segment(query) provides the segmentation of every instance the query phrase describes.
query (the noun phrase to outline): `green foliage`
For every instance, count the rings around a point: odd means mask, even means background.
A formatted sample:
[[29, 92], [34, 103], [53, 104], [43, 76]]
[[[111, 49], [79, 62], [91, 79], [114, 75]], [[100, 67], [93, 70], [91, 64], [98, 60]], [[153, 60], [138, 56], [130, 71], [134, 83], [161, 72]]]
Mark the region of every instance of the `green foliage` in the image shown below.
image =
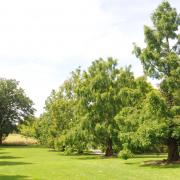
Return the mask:
[[123, 144], [123, 149], [118, 153], [118, 157], [122, 159], [126, 160], [133, 157], [133, 152], [132, 154], [131, 150], [128, 149], [128, 144]]
[[135, 80], [133, 74], [130, 69], [130, 67], [124, 69], [118, 67], [116, 60], [110, 58], [106, 61], [101, 59], [94, 61], [87, 71], [81, 72], [79, 68], [74, 72], [72, 72], [71, 77], [63, 83], [61, 87], [56, 91], [53, 91], [51, 95], [46, 101], [45, 112], [39, 120], [31, 127], [34, 128], [35, 136], [40, 142], [58, 150], [66, 151], [66, 153], [75, 152], [81, 153], [89, 147], [99, 148], [108, 153], [113, 153], [113, 148], [117, 153], [122, 145], [118, 136], [119, 132], [119, 128], [114, 118], [121, 109], [134, 104], [136, 99], [139, 99], [141, 93], [145, 95], [150, 87], [150, 85], [146, 83], [147, 86], [145, 86], [146, 79], [142, 77]]
[[27, 120], [26, 121], [18, 126], [18, 130], [20, 131], [21, 135], [22, 135], [26, 137], [36, 137], [36, 130], [35, 132], [36, 128], [36, 122], [34, 122], [38, 119], [32, 118]]
[[19, 87], [19, 83], [15, 80], [2, 79], [1, 77], [0, 82], [0, 143], [1, 143], [3, 138], [4, 138], [10, 133], [14, 130], [16, 129], [17, 125], [18, 124], [24, 121], [28, 117], [33, 115], [34, 110], [32, 107], [33, 103], [25, 94], [23, 89]]
[[[115, 118], [117, 124], [119, 128], [119, 138], [123, 143], [127, 143], [129, 148], [133, 151], [135, 152], [141, 148], [141, 149], [145, 149], [151, 146], [151, 145], [156, 142], [154, 141], [156, 136], [160, 136], [163, 131], [159, 131], [164, 125], [165, 124], [161, 123], [161, 119], [156, 117], [155, 111], [156, 112], [158, 112], [162, 109], [160, 105], [159, 109], [156, 108], [154, 112], [154, 110], [151, 105], [151, 103], [155, 103], [158, 101], [159, 103], [158, 98], [153, 93], [157, 92], [146, 82], [144, 78], [139, 78], [135, 81], [136, 86], [135, 87], [130, 93], [127, 90], [128, 94], [125, 96], [129, 98], [128, 106], [127, 106], [121, 109]], [[141, 91], [142, 87], [146, 87], [146, 92], [145, 90], [143, 94]], [[158, 122], [156, 122], [157, 120], [158, 118]], [[133, 95], [136, 94], [136, 96]], [[153, 96], [150, 95], [153, 94]]]
[[33, 118], [35, 117], [31, 118], [24, 122], [18, 126], [18, 131], [19, 129], [20, 134], [26, 137], [30, 137], [34, 138], [39, 141], [39, 143], [43, 145], [48, 145], [49, 147], [49, 136], [47, 132], [49, 127], [49, 124], [44, 120], [45, 119], [41, 117], [39, 118]]
[[99, 147], [108, 154], [108, 150], [111, 155], [112, 155], [113, 146], [121, 146], [120, 139], [119, 141], [118, 134], [119, 130], [116, 122], [114, 118], [119, 111], [125, 106], [128, 106], [128, 102], [133, 100], [133, 98], [129, 98], [128, 94], [132, 93], [134, 98], [138, 95], [132, 90], [135, 86], [135, 82], [133, 74], [130, 70], [130, 67], [124, 69], [117, 66], [117, 61], [111, 58], [108, 58], [107, 61], [101, 59], [94, 61], [87, 71], [83, 72], [82, 85], [80, 89], [80, 104], [84, 112], [84, 119], [83, 124], [84, 128], [88, 130], [88, 133], [92, 135], [92, 140], [95, 145]]
[[165, 75], [169, 76], [173, 70], [176, 70], [179, 66], [179, 51], [178, 47], [180, 42], [179, 39], [178, 29], [180, 22], [180, 18], [175, 9], [171, 7], [169, 3], [167, 1], [163, 1], [153, 13], [151, 18], [153, 23], [153, 27], [152, 28], [147, 26], [144, 27], [144, 32], [146, 47], [141, 49], [141, 48], [135, 45], [134, 52], [139, 59], [140, 59], [142, 63], [144, 68], [144, 72], [151, 77], [157, 78], [160, 79], [164, 78]]
[[[141, 48], [135, 45], [134, 50], [135, 55], [140, 59], [144, 69], [145, 74], [153, 78], [161, 79], [160, 88], [160, 93], [151, 92], [147, 98], [147, 109], [153, 116], [148, 120], [157, 124], [157, 125], [153, 128], [157, 130], [157, 127], [161, 128], [160, 124], [162, 124], [166, 133], [163, 133], [163, 143], [167, 144], [169, 148], [169, 153], [173, 149], [177, 152], [175, 157], [174, 152], [168, 154], [169, 160], [178, 160], [178, 147], [177, 147], [180, 142], [180, 137], [179, 128], [180, 124], [178, 120], [180, 116], [180, 106], [179, 102], [180, 98], [179, 92], [180, 86], [180, 53], [179, 49], [180, 45], [180, 35], [178, 30], [180, 23], [180, 17], [176, 10], [170, 6], [170, 5], [167, 1], [163, 1], [154, 12], [152, 16], [153, 27], [144, 26], [144, 33], [146, 46], [145, 48]], [[176, 148], [171, 148], [173, 147], [175, 144]]]
[[87, 144], [87, 140], [88, 136], [86, 135], [86, 131], [82, 129], [81, 122], [83, 118], [81, 115], [83, 111], [79, 107], [78, 89], [80, 85], [80, 73], [81, 73], [80, 69], [75, 70], [77, 71], [71, 73], [71, 77], [63, 83], [57, 91], [52, 91], [52, 94], [48, 98], [46, 102], [45, 111], [38, 121], [34, 122], [32, 127], [35, 132], [35, 136], [39, 141], [39, 142], [57, 150], [65, 151], [66, 153], [75, 152], [81, 153], [86, 148]]

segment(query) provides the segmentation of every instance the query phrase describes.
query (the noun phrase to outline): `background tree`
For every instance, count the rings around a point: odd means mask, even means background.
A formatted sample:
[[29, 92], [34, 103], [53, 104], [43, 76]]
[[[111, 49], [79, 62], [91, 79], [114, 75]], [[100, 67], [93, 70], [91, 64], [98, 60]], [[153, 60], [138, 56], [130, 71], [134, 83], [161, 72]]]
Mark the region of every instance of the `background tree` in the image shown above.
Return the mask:
[[25, 94], [23, 89], [19, 87], [19, 83], [15, 80], [11, 80], [3, 79], [1, 77], [0, 82], [0, 144], [2, 144], [2, 140], [10, 133], [14, 130], [15, 130], [17, 125], [28, 117], [33, 115], [34, 110], [32, 107], [33, 103]]
[[180, 35], [178, 30], [180, 23], [180, 17], [176, 10], [170, 6], [170, 5], [167, 1], [163, 1], [154, 12], [151, 17], [153, 25], [153, 27], [144, 26], [144, 33], [146, 46], [145, 48], [141, 48], [135, 45], [134, 52], [139, 59], [140, 59], [144, 69], [145, 74], [153, 78], [161, 80], [160, 86], [160, 90], [161, 94], [165, 100], [167, 107], [165, 115], [164, 120], [167, 126], [166, 133], [164, 137], [164, 142], [168, 147], [168, 161], [176, 161], [179, 159], [179, 155], [178, 146], [180, 142], [180, 134], [177, 130], [179, 129], [180, 121], [179, 117], [180, 113], [179, 99], [180, 79]]
[[50, 124], [46, 121], [45, 114], [44, 114], [38, 118], [32, 117], [29, 118], [25, 121], [19, 125], [18, 126], [18, 132], [25, 137], [35, 138], [35, 139], [39, 141], [37, 142], [43, 145], [48, 146], [48, 141], [49, 137], [48, 132], [47, 134]]

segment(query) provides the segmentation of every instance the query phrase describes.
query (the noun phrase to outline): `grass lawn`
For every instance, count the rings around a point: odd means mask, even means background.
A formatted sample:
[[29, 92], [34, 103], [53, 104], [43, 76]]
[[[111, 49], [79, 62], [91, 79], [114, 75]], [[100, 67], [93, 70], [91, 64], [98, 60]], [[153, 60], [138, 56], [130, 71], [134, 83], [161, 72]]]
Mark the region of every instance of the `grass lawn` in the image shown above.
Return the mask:
[[143, 161], [161, 159], [165, 158], [165, 156], [148, 155], [138, 156], [134, 159], [130, 159], [126, 161], [114, 158], [105, 159], [98, 155], [91, 155], [69, 156], [65, 156], [59, 152], [53, 152], [46, 148], [31, 146], [0, 146], [0, 179], [5, 180], [18, 180], [33, 179], [42, 180], [46, 179], [51, 180], [57, 179], [58, 180], [64, 180], [68, 179], [77, 180], [83, 179], [87, 180], [96, 179], [106, 180], [111, 180], [115, 179], [120, 180], [178, 180], [180, 179], [180, 165], [175, 165], [143, 166]]

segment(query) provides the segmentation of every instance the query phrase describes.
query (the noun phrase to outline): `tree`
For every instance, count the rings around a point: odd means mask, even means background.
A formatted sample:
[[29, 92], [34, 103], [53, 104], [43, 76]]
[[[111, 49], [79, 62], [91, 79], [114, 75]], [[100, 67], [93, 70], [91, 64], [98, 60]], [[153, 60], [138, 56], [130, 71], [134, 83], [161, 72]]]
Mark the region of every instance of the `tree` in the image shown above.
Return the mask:
[[[152, 86], [148, 83], [145, 77], [140, 77], [136, 79], [135, 80], [133, 89], [127, 89], [123, 92], [124, 96], [121, 97], [125, 97], [124, 98], [123, 102], [125, 103], [123, 107], [120, 110], [115, 117], [115, 120], [119, 129], [118, 137], [120, 138], [124, 150], [130, 149], [133, 153], [140, 152], [141, 152], [152, 144], [147, 139], [143, 140], [147, 137], [141, 132], [138, 130], [142, 130], [143, 132], [147, 132], [145, 128], [149, 126], [148, 125], [144, 127], [143, 123], [144, 121], [144, 117], [147, 113], [147, 109], [143, 111], [141, 110], [145, 107], [145, 101], [148, 94], [153, 90]], [[151, 120], [151, 113], [149, 117]], [[141, 127], [142, 124], [142, 129]]]
[[82, 76], [82, 83], [79, 92], [79, 101], [82, 107], [80, 108], [84, 110], [84, 116], [82, 124], [83, 129], [87, 129], [89, 135], [91, 134], [93, 143], [96, 147], [100, 147], [105, 153], [106, 156], [112, 156], [114, 151], [116, 147], [120, 148], [121, 144], [118, 137], [118, 131], [117, 124], [114, 118], [123, 106], [128, 105], [124, 102], [126, 101], [125, 94], [126, 90], [134, 88], [134, 77], [132, 73], [129, 68], [123, 69], [117, 67], [117, 61], [109, 57], [107, 61], [101, 59], [94, 61], [87, 71], [84, 72]]
[[[35, 125], [35, 129], [39, 131], [35, 131], [36, 136], [39, 141], [43, 144], [45, 144], [49, 147], [62, 151], [66, 151], [66, 153], [75, 152], [81, 153], [85, 149], [86, 145], [86, 141], [87, 137], [86, 138], [84, 134], [85, 130], [81, 129], [80, 122], [81, 124], [81, 118], [80, 114], [82, 114], [83, 110], [78, 108], [78, 104], [79, 100], [77, 92], [81, 82], [80, 77], [81, 77], [81, 73], [80, 69], [75, 70], [77, 71], [72, 72], [70, 78], [63, 83], [57, 90], [53, 90], [51, 94], [46, 101], [45, 111], [37, 124], [37, 129]], [[27, 129], [31, 129], [31, 128], [27, 126]]]
[[44, 117], [40, 116], [39, 118], [33, 117], [31, 117], [27, 119], [22, 123], [18, 125], [18, 132], [25, 137], [35, 138], [39, 143], [43, 145], [47, 145], [48, 134], [47, 133], [49, 126], [50, 125], [44, 122]]
[[17, 124], [18, 124], [23, 121], [29, 116], [32, 116], [34, 111], [34, 109], [32, 107], [33, 103], [25, 94], [23, 89], [19, 87], [19, 83], [15, 80], [2, 79], [1, 77], [0, 82], [0, 144], [2, 144], [2, 140], [10, 133], [14, 130], [16, 129]]
[[136, 99], [135, 97], [133, 102], [134, 106], [131, 105], [131, 106], [123, 108], [115, 118], [119, 127], [120, 131], [119, 132], [119, 136], [123, 144], [127, 144], [126, 148], [128, 148], [135, 153], [138, 152], [148, 151], [164, 141], [164, 137], [166, 137], [168, 132], [167, 129], [168, 127], [166, 123], [167, 114], [168, 114], [167, 108], [165, 100], [158, 91], [159, 90], [149, 89], [149, 91], [146, 95], [138, 94], [141, 95], [137, 98]]
[[[152, 78], [161, 79], [160, 88], [161, 95], [156, 94], [155, 99], [164, 99], [166, 103], [167, 108], [165, 112], [160, 116], [164, 116], [164, 122], [167, 126], [166, 132], [169, 132], [164, 134], [163, 142], [168, 146], [168, 161], [176, 161], [179, 159], [179, 155], [178, 146], [180, 142], [180, 134], [178, 130], [180, 125], [180, 105], [179, 101], [180, 77], [180, 35], [178, 30], [180, 23], [180, 17], [176, 10], [170, 6], [170, 5], [167, 1], [163, 1], [154, 12], [151, 17], [153, 25], [153, 27], [144, 26], [144, 32], [146, 48], [141, 48], [135, 45], [134, 50], [135, 55], [140, 59], [144, 69], [145, 74]], [[157, 104], [153, 104], [156, 108]]]

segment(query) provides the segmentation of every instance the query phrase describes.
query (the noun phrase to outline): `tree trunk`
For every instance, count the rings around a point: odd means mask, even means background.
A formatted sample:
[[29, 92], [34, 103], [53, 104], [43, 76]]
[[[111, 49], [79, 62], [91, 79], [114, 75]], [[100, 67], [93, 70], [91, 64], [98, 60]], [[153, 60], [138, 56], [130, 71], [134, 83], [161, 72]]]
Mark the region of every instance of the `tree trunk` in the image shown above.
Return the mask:
[[178, 161], [179, 159], [179, 155], [178, 144], [176, 139], [171, 138], [168, 143], [168, 162]]
[[2, 142], [3, 138], [2, 133], [0, 133], [0, 145], [2, 145]]
[[[168, 143], [168, 162], [178, 161], [179, 159], [179, 153], [177, 140], [173, 138], [169, 138]], [[168, 102], [170, 108], [172, 107], [174, 103], [174, 99], [172, 94], [168, 94], [167, 96]], [[174, 124], [171, 124], [169, 128], [170, 129], [174, 129]]]
[[113, 150], [112, 145], [112, 141], [113, 140], [109, 139], [107, 145], [107, 150], [106, 148], [105, 156], [109, 157], [112, 156], [113, 156]]

